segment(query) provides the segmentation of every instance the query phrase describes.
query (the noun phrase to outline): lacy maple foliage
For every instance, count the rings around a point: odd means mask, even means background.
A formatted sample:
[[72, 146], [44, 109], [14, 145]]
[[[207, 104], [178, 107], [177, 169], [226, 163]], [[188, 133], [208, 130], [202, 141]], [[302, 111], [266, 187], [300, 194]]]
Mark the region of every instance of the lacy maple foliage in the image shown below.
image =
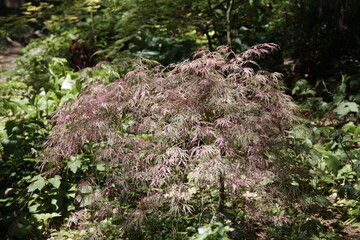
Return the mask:
[[291, 98], [284, 93], [280, 73], [270, 73], [260, 69], [253, 60], [278, 48], [275, 44], [264, 44], [255, 46], [240, 54], [236, 54], [226, 47], [219, 47], [214, 53], [203, 49], [195, 53], [192, 59], [165, 67], [146, 59], [140, 60], [138, 66], [123, 78], [106, 85], [93, 83], [87, 86], [77, 100], [66, 103], [53, 117], [54, 127], [45, 145], [44, 160], [43, 166], [51, 166], [56, 170], [67, 167], [64, 163], [73, 155], [85, 153], [89, 146], [93, 146], [94, 162], [106, 162], [106, 178], [101, 192], [108, 197], [114, 192], [122, 193], [145, 185], [147, 193], [139, 203], [139, 208], [149, 207], [153, 209], [164, 204], [170, 204], [171, 210], [178, 209], [180, 204], [183, 211], [192, 211], [187, 201], [192, 197], [188, 186], [203, 187], [217, 186], [219, 173], [223, 174], [225, 187], [228, 194], [234, 194], [251, 185], [252, 179], [265, 177], [275, 166], [291, 164], [291, 161], [285, 161], [288, 142], [286, 138], [287, 132], [296, 122], [296, 107]]

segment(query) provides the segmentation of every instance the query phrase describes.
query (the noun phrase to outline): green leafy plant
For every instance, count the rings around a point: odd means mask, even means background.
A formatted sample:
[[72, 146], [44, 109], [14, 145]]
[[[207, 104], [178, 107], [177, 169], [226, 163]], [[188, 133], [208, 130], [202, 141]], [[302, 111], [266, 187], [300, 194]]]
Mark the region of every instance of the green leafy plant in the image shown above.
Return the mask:
[[[307, 80], [303, 79], [296, 82], [292, 92], [299, 102], [301, 102], [302, 114], [307, 117], [313, 114], [312, 118], [320, 118], [324, 117], [331, 118], [342, 118], [348, 116], [358, 116], [359, 110], [359, 96], [357, 92], [352, 91], [352, 87], [356, 86], [357, 77], [342, 76], [341, 82], [336, 82], [327, 86], [324, 81], [318, 81], [317, 87], [313, 87]], [[326, 89], [326, 93], [317, 94], [319, 91], [318, 86], [321, 85]]]
[[228, 226], [224, 226], [222, 223], [216, 222], [215, 223], [209, 224], [198, 229], [198, 234], [197, 234], [191, 239], [198, 240], [215, 240], [219, 239], [224, 240], [229, 240], [232, 239], [227, 236], [227, 233], [232, 231], [233, 230], [232, 228]]
[[[80, 173], [94, 166], [85, 162], [76, 163], [70, 168], [71, 172], [63, 172], [49, 177], [39, 174], [38, 153], [52, 128], [48, 121], [53, 111], [68, 101], [76, 99], [83, 86], [90, 83], [86, 81], [91, 77], [103, 82], [110, 82], [120, 77], [127, 69], [124, 65], [116, 66], [104, 62], [93, 70], [89, 69], [79, 73], [70, 68], [68, 62], [65, 58], [55, 57], [51, 54], [59, 50], [60, 43], [49, 41], [55, 37], [51, 37], [44, 40], [39, 40], [31, 44], [26, 51], [31, 52], [35, 55], [26, 55], [20, 60], [26, 63], [22, 66], [18, 64], [14, 70], [9, 72], [7, 82], [1, 82], [0, 110], [1, 114], [1, 157], [0, 161], [1, 171], [0, 179], [2, 183], [0, 195], [1, 215], [0, 227], [8, 233], [7, 238], [22, 238], [27, 235], [37, 238], [41, 235], [49, 234], [48, 230], [65, 220], [75, 208], [76, 204], [82, 205], [81, 201], [75, 201], [76, 183], [86, 177]], [[37, 67], [44, 68], [43, 83], [39, 84], [32, 81], [22, 81], [21, 76], [28, 76], [36, 80], [38, 76]], [[35, 64], [31, 58], [36, 56], [45, 60], [39, 65]], [[47, 50], [35, 53], [39, 47]], [[30, 87], [25, 83], [35, 85]], [[102, 166], [97, 166], [99, 170]], [[46, 45], [41, 47], [42, 43]]]

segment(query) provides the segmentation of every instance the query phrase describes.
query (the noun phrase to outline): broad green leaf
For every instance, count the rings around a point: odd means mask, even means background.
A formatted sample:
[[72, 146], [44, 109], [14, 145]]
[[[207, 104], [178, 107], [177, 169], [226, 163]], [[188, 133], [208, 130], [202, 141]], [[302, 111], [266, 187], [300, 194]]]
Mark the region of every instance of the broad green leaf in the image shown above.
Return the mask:
[[85, 207], [91, 204], [95, 201], [95, 196], [92, 192], [92, 194], [87, 194], [89, 195], [84, 196], [80, 204], [80, 207]]
[[343, 78], [342, 82], [339, 87], [339, 91], [343, 93], [347, 92], [346, 91], [346, 87], [347, 87], [345, 82], [347, 81]]
[[360, 229], [360, 222], [355, 222], [357, 223], [353, 223], [352, 226], [356, 228]]
[[[320, 240], [320, 238], [318, 236], [314, 235], [313, 235], [308, 239], [311, 240]], [[317, 230], [316, 235], [317, 234], [319, 234]], [[312, 230], [315, 231], [316, 231], [316, 230]]]
[[36, 106], [37, 106], [39, 110], [46, 110], [48, 106], [48, 104], [47, 100], [43, 97], [42, 97], [37, 101]]
[[355, 126], [354, 122], [349, 122], [347, 123], [343, 126], [341, 130], [345, 132], [354, 132], [356, 129], [356, 124]]
[[20, 102], [17, 102], [18, 107], [19, 107], [25, 111], [26, 112], [28, 112], [28, 107], [26, 103], [24, 102], [18, 101]]
[[359, 136], [360, 132], [360, 126], [358, 126], [354, 131], [353, 135], [355, 139], [356, 138]]
[[316, 95], [316, 91], [309, 89], [306, 90], [300, 93], [302, 94], [299, 95], [308, 95], [315, 96]]
[[294, 186], [299, 186], [299, 183], [297, 181], [293, 180], [290, 184]]
[[320, 195], [316, 195], [314, 200], [318, 203], [323, 206], [330, 206], [332, 205], [331, 201], [330, 201], [326, 198]]
[[336, 157], [331, 155], [332, 156], [329, 156], [326, 160], [326, 164], [329, 169], [333, 172], [335, 176], [338, 174], [338, 171], [341, 165], [341, 163]]
[[316, 144], [313, 146], [315, 150], [316, 150], [320, 153], [325, 156], [327, 156], [331, 155], [331, 151], [327, 151], [324, 147], [325, 146], [318, 144]]
[[54, 176], [54, 177], [48, 180], [50, 184], [51, 183], [55, 188], [59, 188], [61, 183], [61, 176], [57, 175]]
[[105, 163], [99, 163], [96, 165], [96, 169], [99, 171], [104, 171], [105, 169]]
[[350, 173], [352, 172], [352, 168], [351, 165], [347, 164], [345, 166], [338, 171], [337, 177], [339, 177], [343, 175], [343, 174]]
[[61, 89], [66, 89], [71, 90], [75, 84], [75, 80], [72, 79], [70, 74], [67, 74], [62, 84]]
[[75, 206], [71, 204], [72, 205], [68, 205], [67, 207], [67, 211], [71, 212], [71, 211], [75, 210]]
[[55, 206], [57, 208], [54, 210], [58, 210], [59, 209], [58, 202], [57, 204], [58, 200], [56, 199], [52, 199], [51, 202], [51, 204]]
[[195, 173], [192, 172], [188, 173], [187, 178], [188, 181], [192, 181], [194, 178], [194, 174]]
[[45, 179], [39, 175], [35, 176], [32, 180], [33, 182], [30, 184], [28, 188], [28, 192], [32, 192], [38, 189], [39, 190], [41, 190], [45, 185]]
[[188, 192], [191, 194], [195, 194], [197, 191], [195, 187], [192, 187], [188, 189]]
[[346, 206], [355, 206], [357, 203], [357, 201], [352, 199], [348, 200], [346, 200], [342, 203]]
[[69, 198], [75, 198], [76, 194], [76, 193], [78, 190], [75, 184], [74, 183], [70, 189], [68, 189], [66, 196]]
[[334, 112], [335, 112], [341, 116], [345, 116], [347, 114], [351, 112], [359, 112], [358, 105], [358, 104], [354, 102], [350, 102], [344, 101], [345, 102], [341, 102], [334, 110]]
[[68, 93], [62, 97], [60, 101], [60, 104], [62, 104], [70, 100], [72, 100], [76, 98], [76, 96], [77, 95]]
[[70, 159], [67, 164], [67, 167], [74, 173], [76, 173], [79, 167], [81, 167], [81, 160], [78, 158], [74, 157], [70, 157]]
[[14, 102], [9, 101], [7, 102], [6, 103], [6, 107], [12, 111], [13, 115], [15, 115], [17, 113], [17, 109], [18, 105]]
[[353, 164], [353, 168], [358, 178], [360, 178], [360, 160], [358, 160]]
[[78, 236], [83, 236], [87, 234], [87, 231], [84, 229], [82, 229], [78, 234], [80, 235]]
[[210, 226], [203, 226], [205, 227], [200, 227], [198, 230], [199, 235], [197, 236], [196, 240], [203, 240], [207, 238], [208, 236], [212, 234], [212, 230]]
[[46, 97], [49, 99], [51, 99], [55, 101], [55, 102], [59, 102], [59, 99], [55, 92], [51, 91], [49, 91], [46, 93]]
[[333, 184], [336, 184], [335, 180], [334, 179], [334, 178], [327, 176], [321, 176], [320, 178], [322, 182]]
[[38, 209], [38, 207], [41, 205], [37, 203], [37, 204], [32, 205], [28, 207], [30, 213], [31, 212], [32, 213], [36, 213]]
[[56, 217], [60, 217], [62, 216], [58, 213], [42, 213], [40, 214], [35, 214], [33, 215], [37, 220], [42, 221], [47, 221], [49, 219]]
[[81, 187], [80, 192], [83, 194], [91, 193], [93, 190], [91, 186], [89, 185], [85, 185]]
[[358, 206], [358, 207], [348, 212], [352, 215], [355, 216], [360, 216], [360, 206]]
[[59, 58], [55, 57], [51, 59], [51, 63], [49, 64], [49, 68], [48, 68], [50, 73], [54, 76], [62, 75], [66, 68], [68, 61], [64, 58]]

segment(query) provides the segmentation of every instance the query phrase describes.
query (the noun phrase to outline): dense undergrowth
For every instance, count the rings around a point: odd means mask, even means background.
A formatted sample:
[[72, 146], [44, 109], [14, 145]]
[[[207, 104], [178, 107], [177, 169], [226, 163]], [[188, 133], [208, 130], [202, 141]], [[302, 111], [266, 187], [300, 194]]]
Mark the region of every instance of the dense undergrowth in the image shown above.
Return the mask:
[[[6, 20], [9, 27], [24, 23], [38, 24], [52, 34], [33, 40], [25, 48], [14, 69], [6, 73], [7, 80], [0, 83], [0, 136], [1, 140], [0, 179], [0, 228], [6, 239], [290, 239], [344, 239], [347, 235], [341, 230], [347, 226], [360, 229], [359, 180], [360, 175], [359, 136], [359, 108], [358, 77], [354, 72], [357, 66], [354, 60], [349, 73], [338, 64], [339, 72], [328, 79], [317, 78], [312, 70], [303, 70], [312, 76], [295, 81], [291, 90], [285, 88], [281, 74], [264, 71], [256, 62], [261, 57], [271, 55], [278, 47], [274, 44], [265, 44], [248, 47], [266, 28], [271, 32], [284, 21], [277, 14], [270, 25], [261, 25], [272, 10], [271, 6], [255, 1], [241, 7], [234, 4], [234, 13], [248, 12], [248, 20], [261, 26], [250, 30], [234, 24], [231, 32], [223, 21], [230, 5], [206, 5], [195, 0], [192, 7], [184, 0], [180, 14], [169, 2], [156, 9], [163, 19], [153, 18], [153, 8], [145, 1], [127, 1], [122, 6], [115, 1], [54, 2], [54, 7], [45, 2], [36, 7], [28, 3], [25, 17]], [[295, 69], [304, 66], [305, 52], [299, 59], [304, 61], [294, 64], [293, 76], [304, 76]], [[228, 42], [227, 32], [231, 33], [233, 49], [215, 46]], [[281, 10], [288, 15], [293, 5], [287, 2]], [[190, 57], [190, 53], [198, 47], [207, 47], [212, 50], [199, 50]], [[257, 6], [262, 12], [262, 18], [255, 18]], [[50, 14], [64, 10], [63, 18]], [[289, 34], [292, 43], [297, 36], [295, 32]], [[33, 22], [31, 13], [42, 19]], [[0, 29], [1, 36], [8, 36], [8, 32]]]

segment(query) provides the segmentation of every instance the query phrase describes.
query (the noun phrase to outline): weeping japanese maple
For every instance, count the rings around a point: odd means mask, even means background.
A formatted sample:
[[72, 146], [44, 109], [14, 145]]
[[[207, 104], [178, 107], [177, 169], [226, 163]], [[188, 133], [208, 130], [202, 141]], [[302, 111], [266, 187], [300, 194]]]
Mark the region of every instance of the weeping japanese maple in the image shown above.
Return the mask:
[[67, 103], [56, 112], [53, 118], [54, 127], [45, 145], [43, 166], [57, 170], [68, 167], [67, 163], [71, 156], [86, 153], [92, 145], [93, 162], [105, 163], [106, 178], [102, 184], [102, 194], [107, 197], [121, 196], [130, 190], [142, 187], [147, 192], [139, 202], [139, 209], [151, 209], [168, 204], [172, 210], [192, 211], [190, 200], [194, 191], [188, 191], [190, 187], [201, 188], [218, 187], [220, 177], [223, 184], [223, 191], [231, 197], [252, 187], [252, 183], [262, 179], [272, 172], [284, 176], [291, 164], [285, 152], [288, 147], [287, 132], [296, 122], [295, 104], [283, 91], [280, 74], [263, 71], [252, 60], [277, 49], [275, 44], [262, 44], [254, 47], [240, 54], [236, 54], [226, 47], [220, 47], [214, 52], [203, 50], [196, 52], [192, 59], [165, 67], [148, 60], [140, 60], [137, 67], [123, 78], [106, 85], [93, 83], [87, 86], [77, 100]]

